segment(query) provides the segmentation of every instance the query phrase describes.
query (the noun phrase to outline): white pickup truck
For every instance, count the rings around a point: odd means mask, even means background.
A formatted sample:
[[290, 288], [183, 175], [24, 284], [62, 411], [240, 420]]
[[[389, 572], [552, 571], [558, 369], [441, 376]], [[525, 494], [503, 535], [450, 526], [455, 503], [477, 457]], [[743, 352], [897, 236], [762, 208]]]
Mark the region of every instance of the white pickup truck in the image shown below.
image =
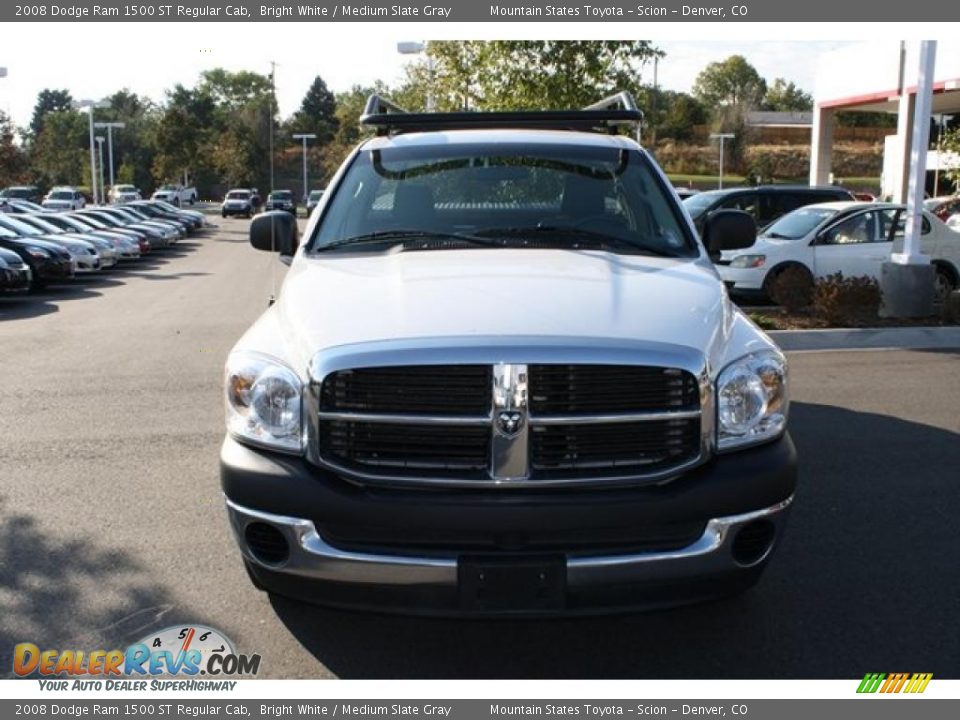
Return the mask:
[[371, 97], [360, 123], [378, 132], [348, 156], [300, 236], [289, 211], [268, 211], [252, 220], [249, 239], [255, 248], [276, 253], [290, 266], [276, 301], [244, 334], [228, 357], [224, 377], [228, 432], [221, 451], [221, 481], [232, 526], [254, 586], [311, 602], [402, 612], [462, 615], [548, 615], [682, 604], [741, 591], [757, 580], [781, 537], [797, 481], [797, 455], [788, 432], [787, 360], [773, 342], [731, 303], [710, 256], [753, 245], [757, 230], [752, 216], [730, 208], [710, 214], [699, 235], [658, 165], [631, 137], [642, 115], [625, 92], [579, 111], [405, 113], [384, 98]]
[[151, 197], [152, 200], [163, 200], [179, 207], [185, 204], [194, 205], [198, 198], [197, 192], [194, 187], [187, 187], [180, 185], [168, 184], [162, 186], [155, 191]]

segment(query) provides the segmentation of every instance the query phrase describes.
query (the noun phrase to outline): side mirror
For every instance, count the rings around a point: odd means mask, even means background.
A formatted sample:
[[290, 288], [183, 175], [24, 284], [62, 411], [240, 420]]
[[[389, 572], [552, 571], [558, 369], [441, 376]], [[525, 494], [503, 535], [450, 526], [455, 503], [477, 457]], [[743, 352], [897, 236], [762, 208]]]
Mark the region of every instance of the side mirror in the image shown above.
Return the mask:
[[296, 220], [288, 212], [280, 211], [270, 211], [257, 217], [251, 222], [250, 231], [250, 243], [255, 249], [271, 252], [277, 252], [282, 256], [293, 256], [298, 248], [298, 229]]
[[757, 235], [757, 228], [754, 218], [748, 213], [738, 210], [725, 209], [713, 212], [705, 218], [702, 233], [702, 239], [711, 257], [718, 257], [723, 250], [730, 250], [743, 249], [751, 246], [755, 243]]

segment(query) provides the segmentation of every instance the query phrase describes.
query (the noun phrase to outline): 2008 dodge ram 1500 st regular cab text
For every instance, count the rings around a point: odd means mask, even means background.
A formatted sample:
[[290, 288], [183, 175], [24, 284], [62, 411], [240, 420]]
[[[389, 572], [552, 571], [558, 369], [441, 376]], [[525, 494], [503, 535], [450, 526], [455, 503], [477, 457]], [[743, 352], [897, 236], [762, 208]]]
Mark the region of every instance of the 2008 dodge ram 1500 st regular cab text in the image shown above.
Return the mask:
[[757, 233], [751, 216], [729, 209], [705, 219], [702, 243], [662, 172], [642, 147], [615, 129], [641, 117], [629, 95], [622, 94], [580, 111], [410, 114], [374, 95], [362, 120], [378, 130], [346, 159], [300, 239], [290, 213], [266, 213], [250, 226], [253, 247], [277, 252], [290, 267], [276, 303], [247, 331], [228, 356], [225, 374], [227, 434], [221, 453], [221, 478], [230, 520], [252, 582], [261, 589], [318, 603], [415, 613], [537, 615], [619, 610], [686, 603], [740, 591], [755, 582], [780, 537], [796, 483], [796, 456], [786, 426], [788, 402], [786, 360], [774, 344], [731, 304], [710, 260], [723, 250], [749, 246]]

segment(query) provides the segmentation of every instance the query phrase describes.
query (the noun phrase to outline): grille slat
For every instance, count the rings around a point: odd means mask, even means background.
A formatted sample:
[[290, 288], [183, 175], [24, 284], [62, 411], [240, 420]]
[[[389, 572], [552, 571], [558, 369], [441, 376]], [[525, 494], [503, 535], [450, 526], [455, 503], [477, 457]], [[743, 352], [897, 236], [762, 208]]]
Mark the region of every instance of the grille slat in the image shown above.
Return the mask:
[[[319, 391], [319, 456], [341, 467], [372, 477], [479, 482], [491, 481], [493, 369], [490, 365], [385, 366], [338, 371], [326, 377]], [[681, 369], [646, 366], [532, 364], [527, 367], [529, 440], [529, 485], [556, 480], [600, 480], [666, 471], [699, 458], [701, 425], [699, 384], [695, 376]]]

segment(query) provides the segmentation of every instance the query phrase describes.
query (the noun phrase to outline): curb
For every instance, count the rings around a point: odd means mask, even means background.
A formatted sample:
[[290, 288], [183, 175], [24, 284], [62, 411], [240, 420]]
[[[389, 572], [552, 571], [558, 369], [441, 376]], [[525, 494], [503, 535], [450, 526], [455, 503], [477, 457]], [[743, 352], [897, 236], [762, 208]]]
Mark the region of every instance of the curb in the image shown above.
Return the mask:
[[857, 329], [791, 330], [768, 331], [768, 335], [784, 351], [854, 350], [861, 349], [960, 349], [960, 326], [942, 327], [867, 328]]

